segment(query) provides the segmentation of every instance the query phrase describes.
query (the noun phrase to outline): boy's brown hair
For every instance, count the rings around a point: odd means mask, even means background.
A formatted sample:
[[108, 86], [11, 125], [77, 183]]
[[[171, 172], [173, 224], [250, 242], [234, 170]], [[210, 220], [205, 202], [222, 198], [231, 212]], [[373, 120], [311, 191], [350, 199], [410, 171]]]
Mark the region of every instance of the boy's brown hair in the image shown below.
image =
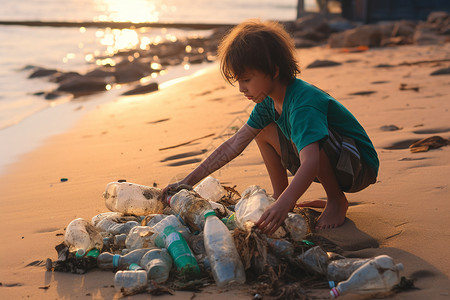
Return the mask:
[[220, 66], [221, 72], [226, 81], [232, 84], [238, 80], [241, 75], [248, 69], [252, 69], [260, 71], [269, 75], [274, 79], [278, 67], [279, 73], [279, 80], [286, 84], [293, 80], [300, 71], [295, 55], [295, 47], [293, 41], [289, 35], [279, 23], [273, 22], [262, 22], [258, 20], [248, 20], [234, 27], [224, 38], [221, 42], [218, 48], [218, 55], [220, 59]]

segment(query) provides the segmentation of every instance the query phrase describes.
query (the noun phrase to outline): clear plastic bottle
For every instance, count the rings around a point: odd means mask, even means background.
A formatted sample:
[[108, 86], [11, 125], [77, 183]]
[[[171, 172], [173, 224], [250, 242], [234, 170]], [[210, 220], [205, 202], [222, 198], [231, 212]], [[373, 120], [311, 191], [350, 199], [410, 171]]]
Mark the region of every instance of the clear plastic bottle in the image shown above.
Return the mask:
[[272, 251], [275, 255], [288, 258], [292, 258], [294, 254], [294, 248], [293, 244], [288, 241], [284, 239], [277, 239], [267, 238], [267, 241], [268, 245]]
[[161, 214], [163, 211], [163, 203], [159, 200], [162, 194], [162, 190], [161, 189], [125, 182], [111, 182], [106, 187], [104, 194], [103, 194], [107, 208], [114, 212], [119, 212], [125, 214], [131, 214], [141, 216], [151, 214]]
[[204, 212], [212, 209], [211, 205], [208, 200], [206, 200], [198, 196], [195, 192], [183, 189], [177, 193], [169, 198], [168, 202], [174, 213], [180, 217], [193, 233], [199, 232], [203, 230], [205, 220], [204, 219]]
[[139, 223], [135, 221], [129, 221], [125, 223], [118, 223], [111, 220], [112, 219], [105, 218], [97, 223], [95, 227], [100, 231], [102, 232], [106, 232], [110, 233], [114, 235], [121, 234], [128, 234], [130, 230], [134, 227], [139, 225]]
[[183, 236], [172, 226], [167, 226], [160, 235], [164, 236], [162, 238], [165, 243], [165, 247], [170, 254], [178, 271], [180, 271], [187, 275], [196, 275], [200, 273], [199, 267], [195, 257], [192, 252]]
[[176, 230], [181, 233], [186, 240], [190, 239], [191, 234], [188, 228], [182, 224], [181, 223], [177, 217], [173, 215], [170, 215], [160, 221], [152, 227], [154, 232], [154, 234], [152, 237], [153, 243], [157, 246], [161, 248], [165, 247], [165, 241], [163, 240], [163, 236], [160, 236], [160, 232], [161, 234], [167, 226], [173, 226]]
[[298, 242], [304, 240], [304, 239], [308, 232], [308, 225], [302, 215], [290, 212], [289, 212], [287, 217], [284, 222], [286, 230], [289, 232], [290, 236], [293, 241]]
[[152, 237], [153, 233], [154, 235], [154, 230], [152, 227], [144, 226], [137, 226], [133, 228], [132, 228], [129, 233], [125, 241], [125, 246], [130, 250], [138, 249], [142, 248], [146, 248], [155, 246]]
[[113, 221], [117, 223], [124, 223], [130, 221], [139, 221], [137, 216], [129, 215], [125, 215], [119, 212], [105, 212], [99, 214], [95, 216], [91, 219], [91, 224], [95, 226], [101, 221], [105, 219], [107, 219]]
[[[235, 213], [236, 225], [241, 229], [249, 231], [259, 219], [262, 215], [267, 207], [275, 201], [271, 196], [267, 195], [266, 191], [258, 186], [254, 185], [247, 188], [243, 193], [241, 198], [235, 207]], [[277, 238], [283, 238], [286, 234], [285, 230], [280, 226], [275, 233], [270, 237]]]
[[132, 251], [125, 255], [113, 254], [108, 252], [104, 252], [100, 254], [97, 258], [97, 266], [101, 269], [110, 270], [115, 269], [126, 270], [132, 264], [139, 264], [142, 258], [146, 253], [155, 248], [144, 248], [142, 249], [137, 249]]
[[134, 271], [128, 270], [126, 271], [120, 271], [116, 272], [114, 279], [114, 284], [116, 291], [120, 291], [126, 295], [130, 295], [142, 292], [146, 290], [148, 284], [147, 279], [147, 272], [144, 270], [138, 270]]
[[400, 282], [400, 278], [399, 271], [403, 270], [403, 264], [395, 264], [392, 258], [386, 255], [381, 255], [372, 259], [354, 271], [350, 277], [345, 281], [340, 282], [337, 286], [330, 291], [331, 297], [336, 298], [347, 293], [366, 294], [373, 294], [384, 293], [390, 291], [392, 287]]
[[204, 242], [207, 255], [211, 266], [211, 270], [217, 286], [222, 287], [233, 283], [237, 283], [241, 284], [245, 282], [245, 271], [240, 257], [236, 249], [233, 238], [225, 224], [219, 219], [217, 217], [214, 211], [208, 211], [204, 214], [206, 219], [204, 231]]
[[123, 248], [125, 247], [125, 243], [127, 238], [127, 235], [125, 234], [117, 234], [119, 235], [115, 235], [114, 238], [113, 245], [118, 248]]
[[327, 274], [328, 256], [328, 255], [320, 246], [316, 246], [309, 249], [304, 253], [297, 257], [301, 262], [305, 266], [310, 270], [317, 273], [324, 275]]
[[140, 266], [144, 268], [147, 272], [147, 277], [149, 280], [153, 280], [158, 283], [162, 283], [166, 282], [170, 274], [171, 269], [173, 264], [173, 260], [167, 250], [168, 249], [162, 248], [164, 249], [153, 249], [147, 252], [142, 258], [140, 262]]
[[329, 262], [327, 269], [327, 276], [328, 280], [338, 282], [343, 281], [348, 279], [354, 271], [364, 264], [368, 262], [371, 258], [345, 258], [343, 259], [336, 260]]
[[69, 251], [76, 252], [76, 256], [80, 257], [84, 256], [87, 252], [94, 248], [101, 250], [103, 247], [103, 238], [93, 225], [81, 218], [77, 218], [70, 222], [66, 229], [65, 236], [65, 242], [69, 247]]
[[222, 197], [226, 195], [226, 193], [225, 189], [221, 185], [219, 180], [211, 176], [208, 176], [197, 185], [194, 189], [199, 195], [205, 199], [215, 202], [219, 201]]

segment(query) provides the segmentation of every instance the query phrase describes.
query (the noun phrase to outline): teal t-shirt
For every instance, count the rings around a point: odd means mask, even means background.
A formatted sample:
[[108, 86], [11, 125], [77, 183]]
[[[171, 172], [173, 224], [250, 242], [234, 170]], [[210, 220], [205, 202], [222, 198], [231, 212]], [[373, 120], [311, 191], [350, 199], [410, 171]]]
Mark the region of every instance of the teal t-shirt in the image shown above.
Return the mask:
[[378, 173], [379, 166], [379, 162], [377, 154], [372, 143], [364, 129], [354, 116], [341, 104], [328, 94], [314, 86], [298, 78], [288, 85], [283, 103], [282, 114], [278, 118], [273, 101], [270, 97], [266, 97], [261, 103], [256, 104], [247, 122], [248, 125], [257, 129], [262, 129], [272, 122], [276, 123], [287, 138], [293, 141], [299, 151], [313, 142], [322, 141], [328, 137], [328, 128], [332, 128], [341, 135], [354, 139], [359, 150], [363, 160]]

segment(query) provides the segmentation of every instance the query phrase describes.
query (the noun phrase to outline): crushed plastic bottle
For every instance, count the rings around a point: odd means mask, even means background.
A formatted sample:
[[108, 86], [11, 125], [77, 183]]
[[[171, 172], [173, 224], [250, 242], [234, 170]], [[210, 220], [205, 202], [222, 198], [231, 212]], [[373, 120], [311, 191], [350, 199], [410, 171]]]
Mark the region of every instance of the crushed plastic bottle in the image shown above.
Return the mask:
[[162, 283], [166, 282], [170, 274], [171, 269], [173, 264], [173, 261], [166, 248], [160, 249], [155, 248], [149, 251], [143, 256], [140, 262], [140, 266], [144, 268], [147, 272], [147, 277], [149, 280], [153, 280], [158, 283]]
[[76, 252], [76, 256], [80, 257], [84, 256], [87, 252], [94, 248], [101, 250], [103, 246], [103, 237], [99, 233], [94, 226], [82, 218], [77, 218], [70, 222], [66, 229], [65, 236], [65, 242], [69, 247], [69, 251]]
[[161, 189], [125, 182], [111, 182], [106, 187], [104, 194], [103, 194], [107, 208], [114, 212], [119, 212], [125, 214], [139, 215], [139, 216], [151, 214], [161, 214], [163, 211], [163, 204], [159, 199], [163, 193]]
[[338, 282], [343, 281], [348, 279], [354, 271], [364, 264], [368, 262], [371, 258], [345, 258], [343, 259], [336, 260], [329, 262], [327, 269], [327, 276], [328, 280]]
[[374, 294], [389, 292], [395, 284], [396, 286], [400, 281], [399, 271], [403, 270], [403, 264], [395, 264], [392, 258], [386, 255], [381, 255], [372, 259], [354, 271], [350, 277], [345, 281], [340, 282], [336, 287], [331, 289], [330, 294], [333, 299], [348, 293], [365, 294]]
[[163, 214], [152, 214], [145, 216], [145, 217], [142, 222], [141, 225], [145, 226], [149, 226], [152, 227], [159, 222], [168, 216], [169, 215]]
[[296, 242], [301, 242], [299, 241], [305, 240], [304, 239], [308, 232], [308, 225], [302, 215], [290, 212], [289, 212], [287, 217], [284, 222], [286, 230], [288, 231], [292, 240]]
[[114, 284], [116, 291], [120, 291], [126, 295], [130, 295], [142, 292], [146, 290], [148, 284], [147, 279], [147, 272], [144, 270], [140, 270], [132, 271], [128, 270], [126, 271], [119, 271], [115, 273], [114, 280]]
[[155, 246], [152, 237], [153, 233], [154, 235], [154, 230], [152, 227], [144, 226], [136, 226], [130, 230], [125, 242], [125, 246], [130, 250], [138, 249], [143, 248], [147, 248]]
[[100, 269], [110, 270], [117, 269], [124, 270], [128, 269], [131, 264], [139, 264], [142, 258], [146, 253], [155, 248], [145, 248], [141, 249], [137, 249], [132, 251], [125, 255], [113, 254], [108, 252], [104, 252], [100, 254], [97, 258], [97, 264]]
[[114, 238], [113, 245], [116, 247], [120, 249], [125, 247], [125, 243], [127, 238], [127, 235], [125, 234], [117, 234], [119, 235], [115, 235]]
[[214, 211], [211, 210], [206, 212], [204, 216], [206, 220], [203, 235], [204, 233], [204, 244], [209, 261], [211, 265], [211, 270], [217, 286], [222, 287], [233, 283], [237, 283], [241, 284], [245, 282], [245, 271], [240, 257], [236, 249], [233, 238], [225, 224], [219, 219], [217, 217]]
[[198, 196], [195, 192], [183, 189], [168, 199], [168, 203], [176, 215], [180, 217], [193, 233], [199, 232], [203, 230], [205, 220], [204, 219], [204, 212], [212, 209], [211, 205], [208, 200], [206, 200]]
[[328, 255], [320, 246], [316, 246], [309, 249], [304, 253], [298, 256], [297, 259], [307, 268], [312, 271], [323, 275], [327, 275]]
[[284, 239], [277, 239], [267, 238], [267, 241], [268, 245], [272, 251], [272, 252], [278, 256], [289, 258], [292, 258], [294, 254], [294, 248], [293, 244], [288, 241]]
[[226, 193], [225, 189], [221, 185], [219, 180], [211, 176], [208, 176], [197, 185], [194, 189], [199, 195], [205, 199], [215, 202], [219, 201], [222, 197], [226, 195]]
[[[272, 197], [267, 194], [265, 190], [256, 185], [252, 185], [246, 189], [243, 193], [241, 198], [235, 207], [235, 214], [236, 224], [239, 228], [247, 231], [251, 229], [254, 225], [260, 218], [264, 212], [267, 207], [275, 201]], [[277, 238], [282, 238], [286, 235], [286, 231], [280, 226], [275, 233], [270, 237]]]
[[192, 252], [183, 236], [172, 226], [167, 226], [161, 234], [159, 234], [163, 236], [162, 239], [165, 243], [165, 247], [168, 251], [171, 256], [178, 271], [189, 277], [198, 275], [200, 271], [198, 264], [195, 257]]
[[160, 235], [164, 230], [167, 226], [172, 226], [187, 240], [190, 238], [191, 234], [188, 228], [182, 224], [181, 223], [177, 217], [173, 215], [169, 215], [153, 226], [154, 235], [151, 238], [154, 244], [159, 247], [162, 248], [165, 246], [165, 242]]
[[98, 214], [91, 219], [91, 224], [95, 226], [101, 221], [107, 219], [113, 221], [117, 223], [125, 223], [129, 221], [134, 221], [138, 222], [139, 221], [137, 216], [131, 215], [125, 215], [119, 212], [106, 212]]
[[114, 235], [121, 234], [128, 234], [130, 230], [134, 227], [139, 225], [139, 223], [135, 221], [129, 221], [125, 223], [118, 223], [111, 220], [112, 219], [105, 218], [97, 223], [95, 227], [100, 231], [102, 232], [106, 232], [110, 233]]

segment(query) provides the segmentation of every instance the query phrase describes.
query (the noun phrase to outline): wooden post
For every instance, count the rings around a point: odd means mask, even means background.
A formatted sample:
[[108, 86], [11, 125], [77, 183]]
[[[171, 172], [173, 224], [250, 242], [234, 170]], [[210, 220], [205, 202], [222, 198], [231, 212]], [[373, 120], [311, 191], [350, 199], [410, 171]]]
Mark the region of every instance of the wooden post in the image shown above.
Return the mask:
[[297, 9], [297, 19], [299, 19], [304, 13], [304, 0], [298, 0]]

